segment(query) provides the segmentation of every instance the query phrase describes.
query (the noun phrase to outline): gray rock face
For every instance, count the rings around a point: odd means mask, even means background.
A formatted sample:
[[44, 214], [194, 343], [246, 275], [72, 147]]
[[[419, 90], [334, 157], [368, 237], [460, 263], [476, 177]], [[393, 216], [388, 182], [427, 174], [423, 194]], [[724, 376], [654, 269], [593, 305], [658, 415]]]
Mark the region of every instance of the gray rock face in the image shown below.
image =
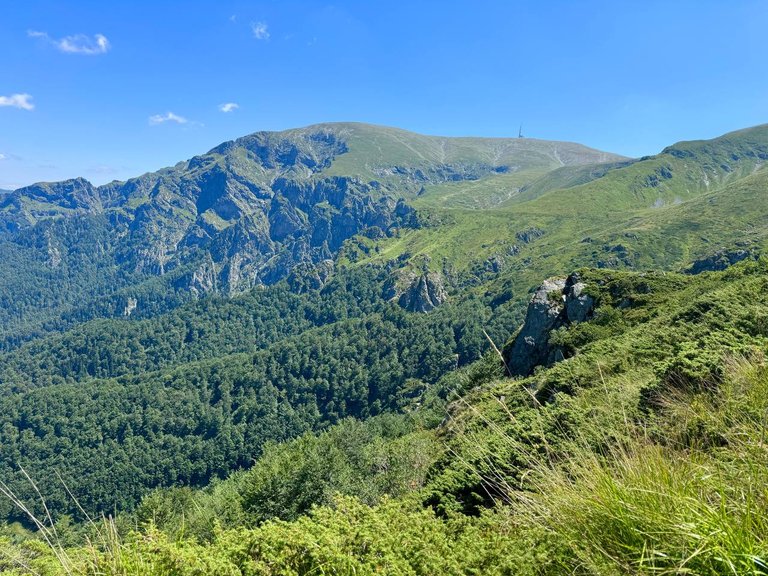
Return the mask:
[[198, 297], [207, 293], [215, 291], [217, 287], [217, 280], [216, 269], [213, 262], [210, 258], [192, 273], [188, 288], [192, 294]]
[[129, 297], [123, 311], [123, 316], [128, 317], [136, 310], [138, 306], [138, 302], [136, 298]]
[[575, 273], [568, 278], [566, 285], [565, 304], [566, 316], [568, 323], [582, 322], [588, 319], [594, 309], [595, 302], [593, 298], [584, 292], [585, 285]]
[[335, 269], [335, 265], [333, 259], [326, 259], [315, 265], [307, 264], [301, 264], [295, 267], [288, 278], [288, 282], [292, 289], [297, 292], [305, 292], [311, 289], [321, 289], [332, 275]]
[[563, 313], [566, 308], [563, 294], [566, 282], [563, 278], [545, 281], [536, 291], [528, 306], [525, 322], [509, 348], [505, 352], [505, 361], [509, 370], [512, 375], [528, 375], [535, 366], [545, 363], [549, 355], [549, 346], [548, 342], [550, 332], [562, 325]]
[[414, 278], [409, 286], [398, 296], [396, 292], [390, 295], [398, 298], [398, 304], [408, 311], [424, 313], [432, 310], [443, 303], [447, 298], [447, 293], [445, 289], [442, 276], [436, 272], [428, 272]]
[[516, 238], [522, 242], [527, 244], [532, 242], [537, 239], [543, 236], [546, 233], [541, 229], [536, 227], [532, 227], [525, 230], [516, 233]]
[[584, 292], [585, 285], [577, 274], [573, 274], [566, 279], [547, 279], [536, 291], [529, 304], [523, 326], [512, 341], [504, 350], [504, 359], [511, 376], [525, 376], [530, 374], [536, 366], [551, 364], [558, 359], [557, 349], [549, 345], [550, 332], [564, 326], [587, 320], [592, 314], [595, 304], [594, 299]]

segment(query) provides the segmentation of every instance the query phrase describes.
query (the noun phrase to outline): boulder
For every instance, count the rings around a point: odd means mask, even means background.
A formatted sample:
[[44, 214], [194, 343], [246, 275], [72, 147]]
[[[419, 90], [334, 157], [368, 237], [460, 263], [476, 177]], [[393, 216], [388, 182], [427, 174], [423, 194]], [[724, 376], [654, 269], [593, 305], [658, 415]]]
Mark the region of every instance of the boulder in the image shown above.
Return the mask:
[[690, 267], [684, 271], [689, 274], [697, 274], [708, 271], [719, 271], [724, 270], [730, 266], [746, 259], [755, 257], [751, 250], [742, 248], [738, 248], [731, 250], [721, 249], [710, 255], [701, 258], [693, 262]]
[[565, 279], [551, 279], [545, 281], [535, 292], [528, 306], [524, 323], [509, 347], [505, 349], [504, 355], [507, 368], [511, 375], [529, 375], [535, 366], [546, 363], [549, 353], [549, 333], [563, 324], [563, 313], [566, 307], [563, 293], [566, 283]]

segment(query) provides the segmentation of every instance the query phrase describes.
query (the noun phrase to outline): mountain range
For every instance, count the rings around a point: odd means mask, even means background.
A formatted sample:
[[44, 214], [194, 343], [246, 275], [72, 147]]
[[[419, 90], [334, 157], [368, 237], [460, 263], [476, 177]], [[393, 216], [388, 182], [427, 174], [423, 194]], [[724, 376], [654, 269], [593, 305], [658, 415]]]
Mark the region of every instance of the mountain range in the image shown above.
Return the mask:
[[[526, 139], [443, 138], [419, 135], [396, 129], [349, 123], [320, 125], [277, 133], [258, 133], [218, 146], [208, 153], [151, 174], [95, 187], [83, 179], [32, 185], [5, 195], [0, 202], [1, 260], [14, 268], [4, 270], [3, 292], [18, 294], [28, 287], [53, 282], [66, 284], [66, 293], [32, 303], [24, 299], [3, 308], [5, 324], [18, 336], [20, 319], [35, 333], [43, 323], [64, 327], [66, 314], [87, 315], [95, 305], [117, 313], [141, 311], [174, 292], [173, 303], [211, 291], [233, 294], [293, 277], [293, 282], [320, 286], [336, 265], [362, 261], [407, 263], [408, 270], [394, 279], [400, 293], [415, 282], [413, 270], [425, 268], [442, 275], [449, 284], [459, 285], [500, 266], [518, 266], [530, 286], [540, 277], [581, 264], [640, 267], [677, 266], [713, 250], [706, 238], [667, 228], [682, 220], [703, 218], [717, 195], [727, 203], [747, 193], [751, 183], [764, 179], [760, 169], [768, 152], [765, 126], [732, 133], [712, 141], [676, 143], [653, 157], [631, 160], [574, 144]], [[758, 226], [745, 234], [732, 230], [718, 240], [729, 247], [737, 241], [752, 242], [763, 235]], [[685, 237], [651, 251], [647, 246], [678, 232]], [[12, 271], [26, 270], [23, 279]]]
[[[358, 124], [327, 124], [278, 133], [258, 133], [224, 144], [178, 165], [130, 180], [94, 187], [84, 179], [38, 184], [16, 190], [0, 203], [0, 228], [13, 234], [60, 217], [96, 216], [115, 229], [114, 261], [130, 270], [157, 276], [179, 268], [194, 268], [187, 284], [193, 289], [235, 291], [284, 279], [297, 264], [315, 264], [334, 257], [345, 240], [361, 232], [385, 234], [394, 228], [417, 226], [413, 212], [404, 201], [423, 194], [426, 186], [479, 181], [501, 174], [511, 195], [539, 175], [559, 166], [577, 166], [619, 158], [574, 144], [531, 140], [427, 137], [403, 131]], [[56, 241], [50, 247], [50, 262], [55, 263]], [[55, 238], [66, 247], [67, 237]]]

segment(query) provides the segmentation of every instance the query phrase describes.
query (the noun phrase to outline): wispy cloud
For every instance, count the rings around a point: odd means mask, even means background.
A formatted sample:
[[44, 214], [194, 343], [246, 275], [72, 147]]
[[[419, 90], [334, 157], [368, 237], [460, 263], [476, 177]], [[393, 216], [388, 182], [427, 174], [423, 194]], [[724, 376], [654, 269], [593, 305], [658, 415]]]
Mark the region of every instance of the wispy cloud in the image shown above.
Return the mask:
[[9, 153], [5, 152], [7, 153], [0, 153], [0, 161], [17, 161], [21, 160], [21, 158], [15, 154]]
[[232, 112], [239, 108], [239, 104], [232, 102], [227, 102], [229, 103], [224, 103], [220, 105], [219, 105], [218, 109], [222, 112], [227, 113]]
[[267, 23], [263, 22], [251, 22], [250, 26], [254, 37], [259, 40], [269, 40], [270, 36]]
[[61, 52], [71, 54], [94, 55], [104, 54], [110, 49], [111, 45], [106, 36], [99, 34], [92, 36], [81, 34], [70, 35], [59, 39], [51, 37], [47, 32], [28, 30], [28, 36], [34, 38], [40, 38], [53, 46]]
[[13, 94], [9, 96], [0, 96], [0, 106], [4, 106], [13, 107], [29, 111], [34, 110], [34, 104], [31, 102], [32, 96], [25, 93]]
[[93, 166], [86, 169], [87, 172], [94, 174], [106, 176], [118, 174], [122, 169], [116, 167], [105, 165], [96, 165], [98, 166]]
[[182, 116], [175, 114], [172, 112], [168, 112], [165, 114], [159, 114], [153, 115], [149, 117], [149, 125], [157, 125], [168, 122], [174, 122], [180, 124], [185, 124], [190, 123], [188, 119]]

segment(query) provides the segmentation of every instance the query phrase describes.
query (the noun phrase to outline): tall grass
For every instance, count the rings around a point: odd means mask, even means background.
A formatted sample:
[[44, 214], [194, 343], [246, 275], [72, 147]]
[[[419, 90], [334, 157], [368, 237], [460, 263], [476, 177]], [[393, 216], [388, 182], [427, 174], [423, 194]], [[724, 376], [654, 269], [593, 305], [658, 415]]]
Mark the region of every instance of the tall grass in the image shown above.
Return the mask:
[[[506, 493], [515, 512], [530, 529], [541, 529], [571, 557], [560, 563], [555, 573], [663, 575], [670, 574], [731, 575], [768, 574], [768, 445], [765, 441], [765, 427], [768, 414], [768, 373], [760, 360], [732, 362], [723, 380], [699, 393], [675, 392], [665, 399], [654, 433], [627, 421], [629, 441], [599, 453], [586, 442], [579, 442], [564, 461], [532, 457], [532, 472], [526, 480], [531, 490], [510, 490]], [[606, 430], [605, 434], [616, 438], [617, 433]], [[521, 448], [515, 438], [507, 440]]]
[[4, 482], [0, 481], [0, 494], [7, 498], [27, 516], [36, 529], [37, 539], [28, 540], [19, 546], [7, 547], [0, 540], [0, 574], [45, 576], [52, 575], [80, 576], [91, 575], [104, 575], [125, 576], [137, 574], [150, 574], [149, 565], [143, 558], [132, 558], [125, 555], [126, 548], [119, 534], [115, 520], [110, 516], [94, 520], [84, 511], [75, 497], [64, 484], [65, 489], [86, 519], [88, 535], [80, 547], [69, 547], [64, 544], [44, 498], [33, 478], [21, 467], [22, 473], [40, 500], [44, 516], [39, 516]]

